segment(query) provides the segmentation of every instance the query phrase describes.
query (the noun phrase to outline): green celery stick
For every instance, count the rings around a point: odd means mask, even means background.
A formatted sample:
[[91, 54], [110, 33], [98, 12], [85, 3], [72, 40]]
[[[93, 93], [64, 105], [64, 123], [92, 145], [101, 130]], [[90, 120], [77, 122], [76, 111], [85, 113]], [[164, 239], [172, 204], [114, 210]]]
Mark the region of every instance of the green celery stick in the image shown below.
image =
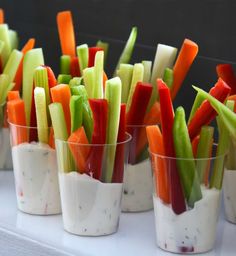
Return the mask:
[[144, 73], [143, 82], [148, 83], [150, 83], [151, 75], [151, 73], [152, 61], [148, 61], [144, 60], [143, 62], [142, 60], [142, 63], [144, 67]]
[[23, 98], [25, 105], [26, 117], [26, 121], [28, 126], [30, 125], [31, 107], [32, 101], [33, 81], [33, 77], [35, 69], [36, 68], [41, 65], [44, 65], [44, 60], [43, 53], [41, 48], [37, 48], [29, 51], [25, 54], [23, 61], [23, 89], [22, 87], [23, 94]]
[[5, 92], [9, 89], [8, 88], [10, 82], [9, 77], [7, 74], [1, 74], [0, 77], [0, 105], [4, 104], [6, 101], [6, 97], [7, 93]]
[[89, 67], [91, 68], [86, 68], [83, 73], [83, 78], [86, 90], [88, 94], [89, 99], [90, 98], [93, 98], [93, 91], [95, 80], [94, 71], [94, 67]]
[[226, 160], [226, 168], [229, 170], [236, 170], [236, 156], [235, 158], [236, 147], [235, 142], [232, 138], [229, 143], [229, 148]]
[[197, 94], [194, 101], [189, 117], [188, 122], [189, 123], [196, 112], [198, 108], [199, 108], [204, 100], [204, 97], [199, 93], [197, 93]]
[[81, 96], [76, 95], [72, 95], [71, 99], [70, 100], [70, 104], [71, 122], [71, 131], [72, 133], [78, 129], [78, 128], [82, 126], [83, 116], [83, 97]]
[[117, 73], [117, 71], [119, 68], [121, 63], [127, 64], [129, 63], [132, 56], [132, 55], [134, 48], [137, 36], [137, 27], [133, 27], [131, 31], [130, 35], [128, 39], [121, 55], [118, 61], [114, 74], [115, 77]]
[[14, 82], [10, 82], [12, 83], [8, 83], [8, 84], [5, 91], [3, 92], [2, 96], [3, 102], [6, 102], [7, 98], [7, 96], [8, 92], [12, 90], [14, 88], [15, 84]]
[[183, 107], [179, 107], [176, 109], [173, 127], [173, 134], [174, 146], [176, 155], [176, 159], [178, 171], [181, 181], [183, 187], [183, 191], [187, 200], [188, 205], [192, 208], [194, 207], [194, 203], [202, 198], [202, 195], [198, 176], [193, 155], [191, 143], [188, 132], [187, 126], [185, 120], [185, 112]]
[[102, 48], [104, 51], [104, 65], [106, 65], [107, 61], [108, 52], [109, 48], [109, 43], [99, 40], [99, 42], [98, 40], [96, 46]]
[[117, 72], [117, 74], [121, 80], [122, 84], [122, 94], [121, 99], [122, 103], [127, 103], [128, 98], [129, 94], [130, 87], [133, 73], [133, 65], [129, 64], [120, 64], [120, 68]]
[[74, 77], [70, 80], [69, 85], [71, 87], [72, 87], [76, 86], [81, 85], [83, 81], [83, 77]]
[[38, 136], [39, 142], [48, 144], [49, 135], [48, 124], [47, 111], [47, 107], [45, 89], [42, 87], [36, 87], [34, 90], [34, 96], [36, 112], [37, 127], [38, 131]]
[[12, 49], [11, 47], [11, 43], [9, 33], [8, 25], [6, 24], [0, 24], [0, 40], [4, 42], [4, 48], [1, 55], [2, 55], [1, 58], [2, 56], [3, 67], [4, 67], [10, 55]]
[[9, 35], [11, 46], [12, 51], [13, 49], [17, 49], [19, 44], [19, 40], [18, 35], [16, 31], [10, 29], [9, 31]]
[[122, 87], [120, 78], [118, 77], [114, 77], [116, 78], [111, 79], [106, 82], [105, 97], [107, 99], [108, 103], [108, 121], [107, 136], [106, 143], [109, 144], [114, 144], [113, 146], [109, 146], [107, 149], [106, 166], [105, 173], [103, 173], [103, 178], [105, 182], [110, 183], [112, 180], [113, 171], [115, 158], [116, 148], [117, 139], [119, 126], [120, 113], [121, 95], [121, 91]]
[[1, 55], [4, 48], [5, 43], [4, 42], [0, 40], [0, 55]]
[[95, 98], [100, 99], [98, 98], [103, 98], [103, 78], [104, 60], [104, 52], [102, 51], [98, 51], [95, 56], [94, 71], [94, 82], [93, 91], [92, 95], [94, 99]]
[[62, 55], [60, 58], [60, 74], [65, 74], [69, 75], [70, 74], [70, 70], [71, 58], [69, 55]]
[[[229, 149], [230, 141], [230, 136], [229, 132], [226, 128], [223, 120], [220, 115], [216, 117], [219, 133], [219, 138], [216, 155], [216, 158], [214, 162], [212, 175], [210, 181], [210, 185], [211, 189], [213, 187], [217, 189], [221, 189], [222, 185], [224, 169], [224, 162], [225, 158], [221, 156], [227, 153]], [[234, 101], [227, 101], [226, 104], [228, 109], [233, 113], [234, 107]]]
[[79, 61], [80, 73], [83, 74], [83, 70], [88, 67], [88, 63], [89, 53], [88, 46], [87, 44], [83, 44], [81, 45], [76, 48], [77, 50], [77, 54]]
[[204, 183], [204, 175], [207, 169], [211, 150], [212, 150], [213, 141], [214, 127], [208, 126], [203, 126], [201, 129], [199, 143], [198, 142], [197, 154], [196, 158], [202, 159], [196, 161], [196, 165], [197, 171], [199, 175], [199, 179], [201, 183]]
[[23, 55], [24, 54], [20, 51], [14, 49], [11, 53], [5, 66], [3, 72], [3, 74], [8, 74], [10, 83], [11, 82], [13, 82], [17, 71], [20, 63], [22, 59]]
[[132, 78], [130, 88], [129, 94], [127, 102], [126, 111], [128, 112], [131, 105], [132, 100], [135, 89], [137, 82], [142, 82], [143, 80], [144, 73], [144, 69], [143, 64], [139, 63], [137, 63], [134, 65]]
[[169, 68], [166, 68], [164, 72], [163, 79], [163, 80], [166, 84], [170, 90], [171, 90], [173, 83], [174, 79], [173, 74], [173, 70]]
[[72, 76], [71, 75], [63, 74], [59, 74], [57, 80], [58, 84], [69, 84], [69, 83], [72, 78]]

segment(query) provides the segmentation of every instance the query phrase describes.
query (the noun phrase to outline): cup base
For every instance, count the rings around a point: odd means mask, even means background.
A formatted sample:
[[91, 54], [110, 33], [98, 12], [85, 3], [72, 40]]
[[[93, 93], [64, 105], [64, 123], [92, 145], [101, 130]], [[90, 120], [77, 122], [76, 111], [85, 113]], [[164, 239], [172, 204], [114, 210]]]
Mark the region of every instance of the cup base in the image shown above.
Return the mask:
[[50, 211], [46, 212], [47, 213], [40, 211], [42, 210], [28, 210], [21, 208], [18, 205], [18, 210], [26, 214], [32, 215], [43, 216], [57, 215], [61, 214], [61, 210]]

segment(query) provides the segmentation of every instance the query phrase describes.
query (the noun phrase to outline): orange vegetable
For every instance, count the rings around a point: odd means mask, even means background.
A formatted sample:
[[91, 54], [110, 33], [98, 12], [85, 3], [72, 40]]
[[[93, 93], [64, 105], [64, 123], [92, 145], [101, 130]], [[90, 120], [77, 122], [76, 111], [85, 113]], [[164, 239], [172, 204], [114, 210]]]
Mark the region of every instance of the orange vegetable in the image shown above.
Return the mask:
[[75, 49], [76, 47], [75, 39], [73, 22], [72, 17], [72, 15], [70, 11], [62, 11], [64, 12], [59, 12], [57, 15], [57, 23], [60, 41], [62, 54], [65, 55], [70, 55], [71, 57], [75, 57], [76, 55]]
[[[155, 173], [156, 181], [156, 192], [159, 197], [164, 203], [169, 204], [170, 202], [170, 198], [168, 184], [167, 166], [164, 158], [158, 156], [152, 155], [152, 159], [153, 169]], [[150, 150], [152, 153], [157, 154], [161, 156], [164, 156], [164, 152], [163, 139], [161, 132], [158, 125], [155, 125], [151, 126], [147, 126], [146, 129]]]
[[[72, 133], [68, 139], [69, 147], [76, 163], [79, 171], [80, 173], [84, 173], [86, 170], [86, 162], [89, 152], [90, 149], [88, 140], [84, 129], [83, 126], [79, 128], [74, 132]], [[79, 144], [83, 144], [84, 145], [79, 145]]]
[[0, 24], [3, 24], [4, 22], [4, 10], [0, 8]]
[[106, 82], [108, 79], [107, 75], [106, 74], [104, 70], [103, 75], [103, 89], [105, 92], [105, 86]]
[[20, 99], [20, 96], [19, 91], [9, 91], [7, 96], [8, 100], [8, 101], [18, 99]]
[[196, 157], [197, 155], [198, 144], [199, 144], [200, 135], [196, 136], [192, 141], [192, 146], [193, 156]]
[[56, 86], [55, 86], [50, 89], [52, 100], [54, 102], [58, 102], [62, 104], [63, 109], [67, 126], [68, 134], [70, 134], [71, 130], [71, 124], [70, 107], [70, 100], [71, 94], [69, 85], [65, 84], [60, 84]]
[[50, 127], [49, 140], [49, 142], [48, 143], [51, 148], [55, 149], [55, 146], [54, 133], [53, 127]]
[[188, 39], [185, 39], [183, 43], [179, 53], [177, 59], [173, 68], [173, 75], [174, 79], [171, 92], [171, 97], [173, 100], [176, 96], [188, 72], [198, 52], [198, 45], [192, 41]]

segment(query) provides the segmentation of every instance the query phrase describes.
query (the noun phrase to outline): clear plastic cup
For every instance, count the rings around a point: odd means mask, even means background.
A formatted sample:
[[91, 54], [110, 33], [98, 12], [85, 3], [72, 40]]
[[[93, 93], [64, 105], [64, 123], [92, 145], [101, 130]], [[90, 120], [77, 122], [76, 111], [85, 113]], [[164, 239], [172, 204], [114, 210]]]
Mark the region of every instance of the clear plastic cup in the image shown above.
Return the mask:
[[[37, 127], [31, 127], [21, 126], [10, 123], [10, 129], [12, 152], [13, 166], [17, 201], [18, 209], [26, 213], [38, 215], [44, 215], [61, 214], [61, 208], [58, 178], [58, 172], [55, 149], [46, 144], [38, 142], [37, 133]], [[46, 128], [44, 132], [50, 132], [50, 128]]]
[[153, 191], [153, 176], [149, 158], [147, 137], [146, 134], [146, 125], [127, 125], [127, 131], [132, 135], [132, 139], [130, 144], [128, 165], [125, 172], [124, 177], [124, 189], [122, 199], [122, 212], [138, 212], [147, 211], [153, 209], [153, 201], [152, 197]]
[[0, 170], [12, 170], [13, 166], [12, 165], [11, 149], [10, 142], [10, 133], [8, 125], [6, 119], [6, 106], [7, 105], [3, 104], [1, 105], [0, 106]]
[[[183, 254], [202, 253], [213, 249], [215, 239], [219, 210], [221, 190], [224, 168], [224, 155], [215, 157], [213, 153], [211, 158], [193, 159], [188, 159], [172, 158], [156, 154], [150, 152], [150, 155], [153, 171], [155, 175], [155, 188], [153, 196], [156, 231], [156, 237], [157, 245], [162, 249], [170, 252]], [[189, 179], [188, 168], [186, 168], [186, 172], [182, 172], [185, 178], [185, 185], [188, 181], [189, 188], [186, 194], [186, 186], [184, 187], [183, 177], [179, 179], [180, 183], [177, 182], [177, 176], [180, 177], [180, 173], [178, 167], [180, 160], [183, 166], [189, 166], [190, 161], [194, 163], [195, 169], [193, 180]], [[213, 175], [217, 179], [220, 188], [215, 188], [212, 184]], [[178, 191], [177, 187], [181, 188], [183, 197]], [[216, 152], [216, 144], [212, 152]]]
[[[121, 200], [123, 188], [123, 174], [127, 164], [128, 158], [128, 145], [131, 138], [127, 133], [125, 141], [114, 144], [85, 144], [73, 143], [66, 141], [56, 140], [56, 147], [59, 171], [59, 181], [61, 197], [63, 222], [64, 229], [71, 233], [82, 236], [97, 236], [108, 235], [116, 232], [118, 228], [121, 209]], [[113, 174], [110, 175], [111, 179], [105, 179], [105, 173], [113, 164]], [[115, 150], [115, 160], [111, 161], [110, 152]]]

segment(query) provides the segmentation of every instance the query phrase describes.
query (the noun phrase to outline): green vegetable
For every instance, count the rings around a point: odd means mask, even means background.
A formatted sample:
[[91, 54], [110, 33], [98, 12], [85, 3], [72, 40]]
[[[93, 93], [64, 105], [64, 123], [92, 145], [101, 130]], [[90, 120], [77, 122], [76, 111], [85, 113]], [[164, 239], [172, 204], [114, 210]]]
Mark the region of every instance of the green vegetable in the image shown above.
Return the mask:
[[69, 75], [70, 74], [70, 70], [71, 58], [69, 55], [62, 55], [60, 58], [60, 72], [61, 74], [65, 74]]
[[46, 143], [47, 145], [49, 137], [48, 131], [47, 107], [45, 89], [41, 87], [36, 87], [34, 90], [34, 96], [36, 112], [37, 126], [39, 142]]
[[208, 167], [208, 164], [211, 150], [212, 150], [213, 141], [214, 127], [208, 126], [203, 126], [201, 129], [199, 143], [198, 142], [197, 154], [196, 158], [197, 158], [201, 159], [196, 161], [196, 166], [199, 177], [200, 182], [203, 183], [204, 181], [204, 175]]
[[0, 105], [4, 104], [6, 100], [6, 94], [7, 96], [6, 90], [7, 92], [10, 81], [9, 76], [6, 74], [1, 74], [0, 77]]
[[26, 117], [27, 126], [31, 125], [30, 124], [31, 108], [32, 103], [33, 83], [33, 79], [35, 68], [36, 68], [41, 65], [44, 65], [44, 60], [43, 53], [41, 48], [37, 48], [29, 51], [25, 54], [23, 61], [23, 90], [22, 88], [23, 93], [24, 94], [22, 94], [25, 105]]
[[9, 32], [9, 36], [11, 47], [11, 49], [17, 49], [19, 44], [19, 40], [18, 35], [16, 31], [10, 29]]
[[126, 103], [128, 99], [130, 87], [132, 78], [133, 70], [133, 65], [129, 64], [120, 64], [120, 68], [117, 72], [117, 74], [120, 78], [122, 83], [122, 94], [121, 99], [122, 103]]
[[194, 208], [194, 203], [202, 198], [202, 195], [199, 181], [198, 176], [195, 165], [190, 138], [189, 138], [187, 126], [185, 120], [185, 112], [182, 106], [176, 109], [173, 128], [174, 146], [177, 160], [177, 164], [178, 170], [183, 188], [184, 193], [189, 207]]
[[77, 47], [77, 55], [78, 55], [80, 71], [81, 75], [83, 74], [83, 70], [88, 67], [88, 63], [89, 53], [88, 46], [87, 44], [83, 44]]
[[104, 65], [106, 65], [107, 61], [108, 52], [109, 48], [109, 43], [101, 41], [100, 39], [99, 42], [98, 40], [96, 46], [102, 48], [104, 52]]
[[188, 121], [189, 124], [192, 118], [196, 112], [197, 110], [201, 105], [204, 100], [204, 98], [199, 92], [195, 98], [190, 114]]
[[137, 36], [137, 27], [133, 27], [131, 31], [130, 35], [128, 39], [121, 55], [118, 61], [114, 74], [115, 77], [117, 73], [117, 71], [120, 67], [120, 63], [127, 64], [129, 63], [132, 56], [132, 55], [134, 48]]
[[89, 98], [93, 98], [93, 91], [95, 80], [94, 71], [94, 67], [89, 67], [91, 68], [86, 68], [83, 72], [83, 78], [86, 90]]
[[76, 95], [72, 95], [71, 99], [70, 100], [70, 104], [71, 122], [71, 131], [72, 133], [78, 129], [78, 128], [82, 126], [83, 116], [83, 97], [81, 96]]
[[57, 80], [58, 84], [69, 84], [69, 83], [72, 78], [72, 76], [71, 75], [63, 74], [59, 74]]
[[0, 24], [0, 41], [2, 41], [4, 42], [4, 46], [1, 56], [3, 64], [3, 68], [4, 67], [11, 53], [12, 49], [11, 47], [11, 43], [9, 33], [8, 25], [6, 24]]
[[163, 80], [166, 84], [170, 90], [171, 90], [173, 83], [174, 79], [173, 74], [173, 70], [169, 68], [166, 68], [164, 72], [163, 79]]
[[103, 178], [104, 178], [105, 182], [110, 183], [112, 180], [113, 171], [115, 158], [116, 147], [119, 125], [120, 114], [121, 94], [121, 89], [122, 87], [120, 78], [116, 77], [112, 79], [111, 79], [106, 82], [105, 97], [107, 99], [108, 103], [108, 121], [107, 136], [106, 143], [109, 144], [114, 144], [114, 146], [110, 146], [107, 150], [106, 165], [106, 171]]
[[81, 77], [74, 77], [70, 80], [69, 85], [71, 87], [81, 85], [83, 81], [83, 78]]
[[144, 71], [143, 82], [148, 83], [150, 83], [151, 75], [151, 73], [152, 61], [142, 61], [142, 63], [144, 67]]
[[0, 58], [2, 53], [2, 52], [4, 48], [5, 43], [4, 42], [0, 40]]
[[102, 51], [98, 51], [95, 56], [94, 71], [94, 79], [93, 94], [93, 98], [100, 99], [98, 98], [103, 98], [103, 76], [104, 58], [104, 52]]

